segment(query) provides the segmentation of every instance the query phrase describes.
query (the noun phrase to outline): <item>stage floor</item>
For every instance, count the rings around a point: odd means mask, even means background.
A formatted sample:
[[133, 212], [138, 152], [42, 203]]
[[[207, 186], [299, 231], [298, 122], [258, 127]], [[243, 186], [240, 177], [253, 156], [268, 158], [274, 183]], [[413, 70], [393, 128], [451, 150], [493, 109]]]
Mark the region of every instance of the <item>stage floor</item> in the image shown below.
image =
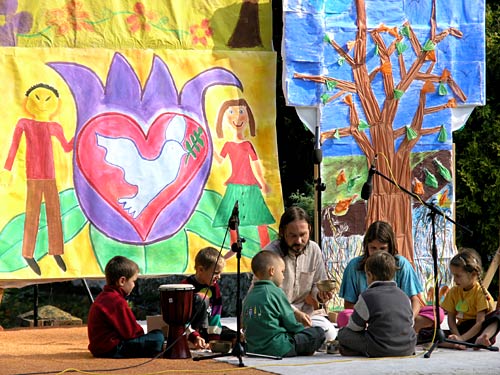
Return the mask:
[[[323, 375], [329, 375], [333, 372], [339, 374], [359, 375], [408, 374], [423, 374], [427, 375], [460, 374], [466, 375], [475, 374], [493, 374], [498, 375], [500, 371], [500, 352], [495, 352], [484, 350], [477, 351], [472, 349], [460, 350], [437, 348], [433, 351], [429, 358], [423, 358], [426, 351], [423, 345], [418, 345], [416, 356], [400, 358], [375, 358], [345, 357], [338, 354], [328, 354], [324, 352], [316, 352], [315, 356], [288, 358], [281, 360], [274, 360], [249, 357], [243, 357], [243, 365], [278, 374], [289, 375], [302, 375], [306, 374]], [[238, 365], [240, 359], [233, 357], [224, 357], [216, 360]], [[223, 324], [235, 329], [236, 323], [236, 318], [225, 318]], [[496, 339], [496, 346], [500, 345], [500, 333]], [[442, 329], [447, 329], [446, 320], [442, 325]]]
[[[356, 357], [343, 357], [338, 354], [328, 354], [324, 352], [317, 352], [314, 356], [289, 358], [278, 360], [263, 359], [243, 356], [241, 360], [244, 367], [239, 367], [240, 358], [232, 356], [196, 361], [189, 359], [126, 359], [114, 360], [93, 358], [87, 349], [88, 342], [86, 326], [52, 327], [9, 329], [0, 331], [0, 374], [8, 375], [61, 373], [70, 369], [91, 374], [108, 372], [113, 374], [128, 375], [160, 374], [243, 373], [249, 375], [261, 375], [268, 373], [291, 375], [313, 374], [318, 375], [337, 373], [357, 375], [372, 374], [434, 374], [438, 375], [449, 374], [498, 374], [500, 370], [500, 352], [492, 352], [484, 350], [476, 351], [470, 349], [463, 351], [439, 348], [434, 351], [430, 358], [423, 358], [424, 350], [420, 345], [415, 357], [372, 359]], [[235, 324], [235, 318], [226, 318], [223, 323], [231, 327]], [[204, 353], [193, 352], [193, 356]], [[500, 342], [500, 334], [496, 341]]]

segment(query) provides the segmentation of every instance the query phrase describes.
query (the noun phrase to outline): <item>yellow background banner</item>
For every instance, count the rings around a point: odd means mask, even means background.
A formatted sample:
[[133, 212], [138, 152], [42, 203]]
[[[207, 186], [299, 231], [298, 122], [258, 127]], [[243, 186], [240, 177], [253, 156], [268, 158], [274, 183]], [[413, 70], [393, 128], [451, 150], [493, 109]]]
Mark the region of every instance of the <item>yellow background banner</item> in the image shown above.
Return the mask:
[[[138, 262], [143, 276], [193, 272], [194, 255], [203, 246], [223, 247], [226, 253], [234, 239], [226, 229], [235, 201], [239, 202], [240, 235], [245, 239], [242, 252], [242, 271], [248, 271], [250, 259], [264, 242], [277, 237], [277, 221], [283, 208], [275, 132], [275, 85], [276, 55], [270, 48], [270, 4], [261, 2], [222, 1], [149, 2], [105, 1], [93, 9], [94, 2], [39, 1], [34, 9], [25, 8], [31, 2], [4, 3], [5, 25], [16, 25], [14, 43], [9, 44], [8, 31], [1, 27], [0, 69], [6, 94], [0, 105], [4, 118], [0, 125], [2, 133], [0, 189], [0, 284], [4, 287], [24, 281], [100, 277], [107, 260], [120, 253]], [[250, 3], [257, 18], [258, 38], [251, 42], [233, 39], [244, 6]], [[47, 144], [37, 132], [41, 129], [48, 129], [51, 153], [46, 152]], [[59, 203], [62, 234], [58, 235], [55, 214]], [[236, 260], [235, 256], [229, 260], [226, 271], [236, 271]]]

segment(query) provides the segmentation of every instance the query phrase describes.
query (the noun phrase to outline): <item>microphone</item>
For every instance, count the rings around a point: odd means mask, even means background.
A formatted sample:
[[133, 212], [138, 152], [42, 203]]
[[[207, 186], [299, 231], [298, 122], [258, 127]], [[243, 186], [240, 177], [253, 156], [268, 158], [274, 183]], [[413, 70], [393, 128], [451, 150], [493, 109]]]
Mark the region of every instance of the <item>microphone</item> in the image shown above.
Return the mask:
[[238, 200], [237, 200], [234, 205], [231, 216], [230, 216], [228, 224], [229, 228], [233, 230], [237, 230], [236, 229], [239, 224], [239, 207]]
[[372, 192], [373, 185], [372, 183], [373, 175], [375, 174], [376, 170], [375, 164], [376, 164], [377, 159], [378, 155], [376, 154], [371, 164], [368, 175], [367, 180], [363, 186], [361, 192], [361, 198], [365, 200], [368, 200]]
[[315, 126], [315, 144], [313, 154], [313, 163], [317, 165], [321, 164], [323, 155], [322, 154], [320, 136], [319, 130], [319, 126]]

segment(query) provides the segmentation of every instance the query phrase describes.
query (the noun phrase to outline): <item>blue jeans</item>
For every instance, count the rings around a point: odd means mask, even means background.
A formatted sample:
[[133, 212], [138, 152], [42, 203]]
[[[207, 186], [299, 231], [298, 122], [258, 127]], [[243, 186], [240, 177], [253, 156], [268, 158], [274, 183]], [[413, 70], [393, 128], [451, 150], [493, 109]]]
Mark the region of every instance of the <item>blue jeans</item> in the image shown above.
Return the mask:
[[117, 347], [113, 355], [110, 356], [113, 358], [152, 358], [159, 354], [163, 351], [163, 344], [165, 340], [162, 330], [153, 330], [146, 334], [133, 339], [122, 341]]
[[325, 333], [323, 328], [319, 327], [309, 327], [298, 333], [293, 336], [294, 346], [284, 357], [303, 356], [312, 355], [315, 351], [319, 349], [325, 340]]

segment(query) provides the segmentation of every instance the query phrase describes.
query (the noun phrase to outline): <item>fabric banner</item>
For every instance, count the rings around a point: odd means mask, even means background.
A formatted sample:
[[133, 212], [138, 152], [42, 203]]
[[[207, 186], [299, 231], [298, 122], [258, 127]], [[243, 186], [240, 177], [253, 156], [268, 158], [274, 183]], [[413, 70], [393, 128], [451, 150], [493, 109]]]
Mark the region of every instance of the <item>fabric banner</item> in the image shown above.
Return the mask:
[[[363, 234], [368, 225], [375, 220], [389, 221], [395, 230], [399, 252], [413, 262], [427, 291], [433, 289], [432, 243], [435, 238], [439, 260], [439, 283], [449, 284], [448, 261], [455, 251], [453, 232], [464, 228], [454, 226], [445, 216], [453, 219], [454, 181], [452, 131], [463, 126], [473, 107], [485, 104], [485, 1], [411, 0], [328, 0], [309, 2], [289, 0], [284, 2], [285, 35], [283, 56], [286, 68], [284, 87], [289, 104], [298, 108], [315, 107], [318, 113], [316, 126], [320, 127], [320, 138], [323, 157], [321, 176], [327, 187], [322, 197], [322, 247], [331, 276], [340, 283], [345, 266], [353, 257], [361, 254]], [[372, 167], [372, 190], [369, 197], [361, 197], [362, 186], [367, 180], [370, 167]], [[432, 236], [431, 211], [423, 202], [432, 204], [438, 212], [435, 219], [436, 236]], [[401, 187], [416, 195], [406, 194]]]
[[[243, 271], [249, 271], [249, 260], [265, 243], [277, 237], [277, 220], [283, 209], [275, 129], [275, 106], [276, 54], [271, 51], [271, 9], [269, 3], [258, 1], [185, 1], [181, 2], [131, 1], [4, 1], [0, 7], [6, 23], [0, 27], [0, 68], [6, 94], [0, 105], [3, 111], [0, 186], [0, 288], [45, 280], [102, 277], [104, 266], [116, 254], [128, 256], [139, 264], [142, 276], [193, 273], [194, 257], [200, 248], [210, 246], [228, 251], [236, 236], [227, 229], [237, 203], [238, 232], [244, 240], [241, 266]], [[236, 271], [236, 257], [232, 257], [225, 271]]]

